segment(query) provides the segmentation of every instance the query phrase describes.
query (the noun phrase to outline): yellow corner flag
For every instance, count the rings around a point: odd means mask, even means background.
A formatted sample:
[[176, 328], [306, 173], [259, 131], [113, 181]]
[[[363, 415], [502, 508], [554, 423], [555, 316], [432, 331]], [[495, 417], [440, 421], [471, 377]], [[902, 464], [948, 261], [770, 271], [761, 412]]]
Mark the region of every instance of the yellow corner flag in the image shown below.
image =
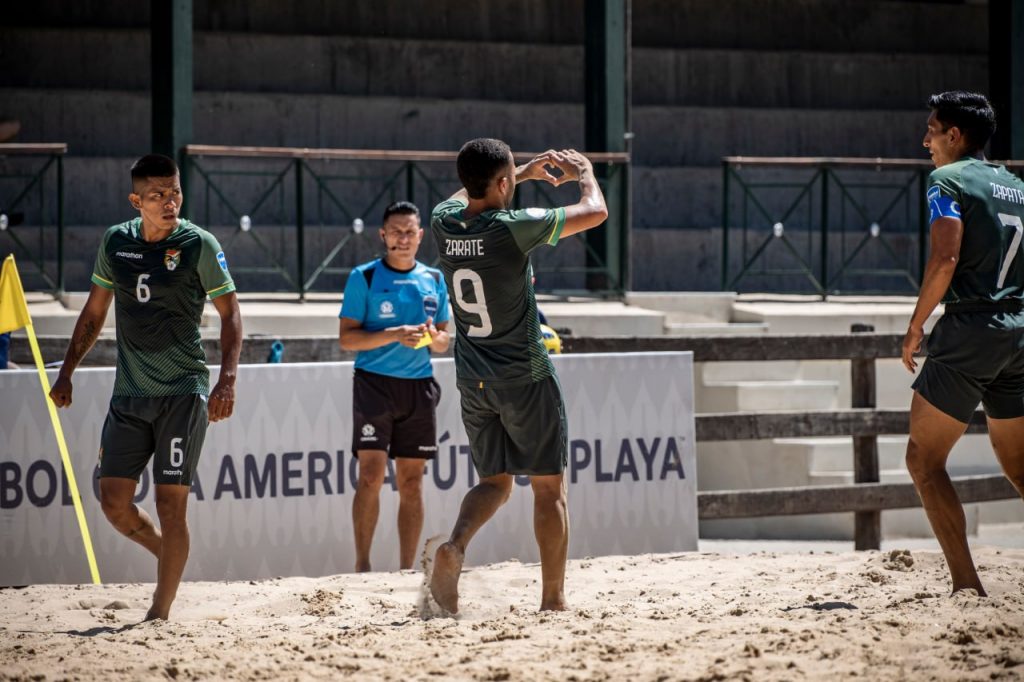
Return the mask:
[[90, 536], [74, 472], [72, 468], [59, 418], [55, 406], [49, 397], [50, 387], [15, 262], [13, 254], [5, 258], [0, 275], [0, 333], [9, 332], [25, 327], [42, 387], [44, 401], [47, 405], [70, 490], [93, 582], [97, 585], [101, 582]]

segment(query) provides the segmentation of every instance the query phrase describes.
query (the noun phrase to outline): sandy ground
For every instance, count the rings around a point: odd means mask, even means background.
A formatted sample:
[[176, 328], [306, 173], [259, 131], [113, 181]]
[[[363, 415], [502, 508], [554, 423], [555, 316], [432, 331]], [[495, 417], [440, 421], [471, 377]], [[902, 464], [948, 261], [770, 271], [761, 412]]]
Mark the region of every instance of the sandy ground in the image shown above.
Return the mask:
[[183, 585], [170, 622], [136, 624], [144, 615], [152, 585], [46, 586], [0, 590], [0, 679], [263, 679], [684, 680], [779, 680], [865, 678], [873, 680], [1024, 679], [1024, 549], [975, 547], [975, 555], [990, 596], [950, 595], [942, 556], [933, 550], [735, 554], [711, 553], [596, 558], [570, 562], [568, 583], [571, 612], [537, 614], [539, 567], [511, 562], [469, 569], [462, 575], [462, 612], [459, 618], [423, 618], [422, 572], [413, 572]]

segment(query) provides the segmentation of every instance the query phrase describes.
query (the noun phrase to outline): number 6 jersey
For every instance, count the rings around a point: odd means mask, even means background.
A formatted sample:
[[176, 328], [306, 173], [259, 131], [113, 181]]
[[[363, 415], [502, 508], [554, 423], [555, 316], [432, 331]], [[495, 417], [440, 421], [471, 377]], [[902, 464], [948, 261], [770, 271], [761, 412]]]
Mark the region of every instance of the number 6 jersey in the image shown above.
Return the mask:
[[466, 203], [450, 198], [436, 207], [431, 215], [431, 231], [436, 244], [453, 309], [456, 327], [455, 360], [459, 386], [503, 388], [523, 385], [542, 380], [555, 374], [541, 337], [528, 253], [541, 245], [556, 245], [565, 223], [565, 209], [490, 210], [469, 218], [464, 217]]
[[1001, 166], [973, 158], [965, 158], [937, 169], [929, 175], [927, 199], [931, 222], [944, 216], [963, 221], [963, 234], [959, 257], [951, 284], [942, 302], [986, 302], [1024, 298], [1024, 251], [1021, 244], [1024, 231], [1024, 182]]
[[184, 219], [165, 240], [150, 243], [143, 239], [141, 217], [107, 229], [103, 237], [91, 280], [96, 285], [114, 291], [118, 356], [113, 396], [152, 397], [209, 393], [209, 374], [201, 341], [199, 327], [206, 297], [214, 298], [235, 291], [223, 252], [213, 235]]

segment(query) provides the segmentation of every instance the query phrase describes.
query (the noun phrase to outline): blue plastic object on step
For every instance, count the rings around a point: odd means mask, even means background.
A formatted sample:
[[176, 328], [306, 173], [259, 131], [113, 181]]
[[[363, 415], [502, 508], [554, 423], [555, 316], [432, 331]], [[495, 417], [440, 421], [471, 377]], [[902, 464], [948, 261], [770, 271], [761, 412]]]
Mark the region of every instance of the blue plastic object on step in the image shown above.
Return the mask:
[[271, 346], [267, 361], [269, 363], [281, 363], [282, 361], [284, 346], [280, 340], [275, 340]]

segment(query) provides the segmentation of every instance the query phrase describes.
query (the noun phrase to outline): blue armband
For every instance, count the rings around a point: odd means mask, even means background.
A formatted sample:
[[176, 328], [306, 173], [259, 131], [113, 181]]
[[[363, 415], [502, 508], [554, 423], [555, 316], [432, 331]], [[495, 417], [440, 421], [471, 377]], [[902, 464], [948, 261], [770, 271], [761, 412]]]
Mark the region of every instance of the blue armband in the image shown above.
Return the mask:
[[961, 217], [960, 205], [953, 198], [943, 195], [938, 185], [930, 187], [927, 193], [927, 197], [930, 214], [929, 223], [943, 217], [954, 218], [960, 221]]

